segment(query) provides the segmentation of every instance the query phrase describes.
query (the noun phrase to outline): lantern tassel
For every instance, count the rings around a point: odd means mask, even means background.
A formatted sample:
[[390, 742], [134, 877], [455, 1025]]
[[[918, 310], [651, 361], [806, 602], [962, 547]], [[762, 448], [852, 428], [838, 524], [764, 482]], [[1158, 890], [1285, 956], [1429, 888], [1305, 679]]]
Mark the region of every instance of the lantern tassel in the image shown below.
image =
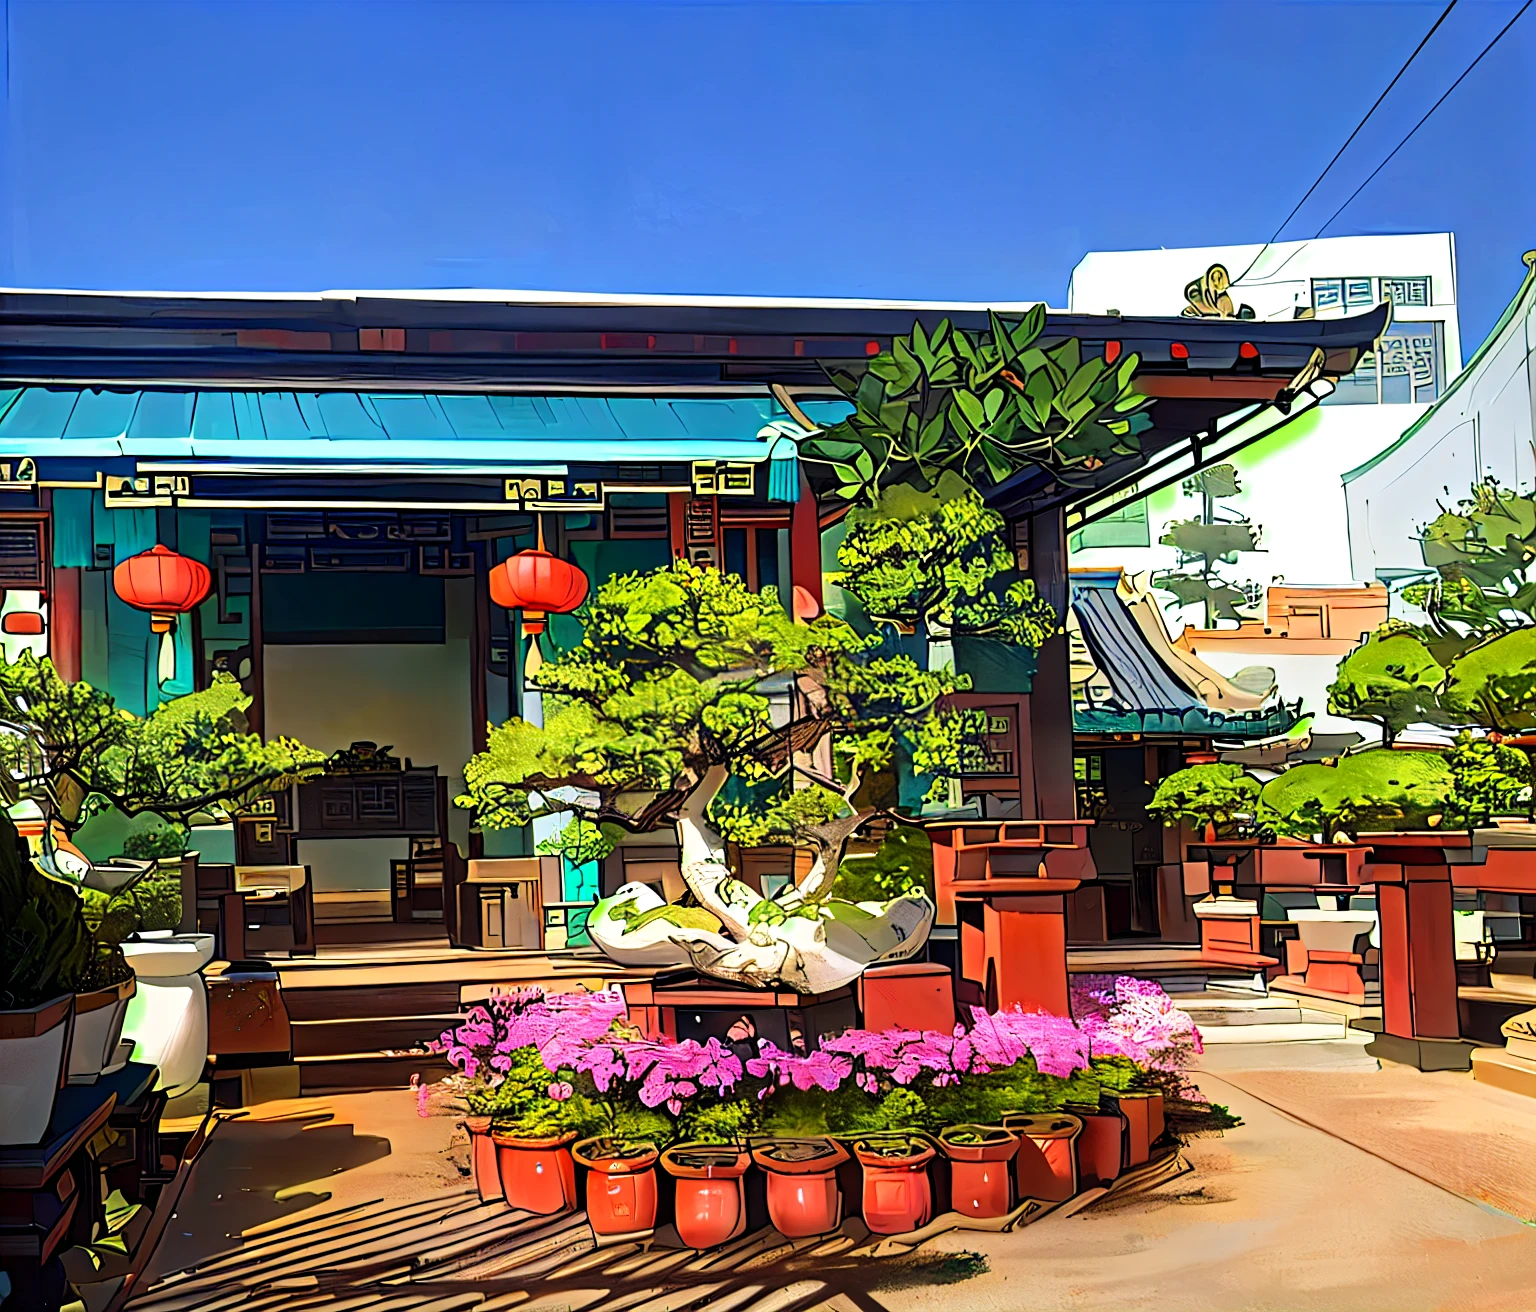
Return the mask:
[[176, 671], [176, 656], [174, 634], [174, 630], [166, 630], [161, 635], [158, 660], [157, 678], [160, 685], [164, 685], [174, 680]]
[[537, 634], [531, 634], [527, 653], [524, 665], [524, 676], [525, 684], [531, 684], [544, 663]]

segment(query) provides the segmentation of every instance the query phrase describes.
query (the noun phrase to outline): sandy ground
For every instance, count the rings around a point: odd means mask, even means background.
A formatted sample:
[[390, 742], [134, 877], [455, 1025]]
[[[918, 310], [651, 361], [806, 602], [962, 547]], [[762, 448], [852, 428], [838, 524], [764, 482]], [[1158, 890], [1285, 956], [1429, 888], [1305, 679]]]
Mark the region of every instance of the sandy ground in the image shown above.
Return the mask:
[[[1536, 1307], [1536, 1226], [1519, 1218], [1536, 1216], [1536, 1109], [1517, 1096], [1476, 1086], [1469, 1077], [1373, 1066], [1356, 1043], [1227, 1045], [1211, 1055], [1200, 1081], [1214, 1100], [1228, 1104], [1246, 1123], [1223, 1137], [1195, 1141], [1185, 1151], [1194, 1171], [1152, 1193], [1070, 1218], [1051, 1217], [1014, 1235], [952, 1234], [924, 1251], [983, 1255], [987, 1270], [957, 1284], [879, 1283], [871, 1300], [888, 1309], [994, 1309], [1216, 1312], [1414, 1312], [1451, 1309], [1529, 1311]], [[153, 1262], [152, 1274], [169, 1271], [236, 1247], [240, 1232], [278, 1220], [375, 1199], [411, 1199], [462, 1182], [449, 1148], [452, 1117], [419, 1118], [411, 1094], [395, 1091], [266, 1104], [222, 1125], [209, 1143]]]

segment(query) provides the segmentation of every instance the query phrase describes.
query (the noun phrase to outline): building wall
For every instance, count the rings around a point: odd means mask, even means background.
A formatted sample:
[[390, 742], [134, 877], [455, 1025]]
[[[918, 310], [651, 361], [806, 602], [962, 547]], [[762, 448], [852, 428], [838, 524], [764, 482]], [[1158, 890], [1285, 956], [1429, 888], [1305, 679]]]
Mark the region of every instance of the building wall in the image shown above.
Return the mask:
[[[1532, 270], [1510, 308], [1452, 390], [1422, 422], [1374, 460], [1349, 473], [1345, 484], [1351, 545], [1357, 576], [1389, 579], [1424, 568], [1415, 535], [1419, 527], [1436, 513], [1437, 502], [1458, 499], [1477, 480], [1493, 476], [1506, 486], [1528, 489], [1536, 482], [1536, 355], [1536, 272]], [[1528, 265], [1536, 265], [1535, 253], [1526, 255]]]
[[[288, 734], [328, 754], [359, 740], [373, 741], [420, 766], [435, 766], [447, 777], [450, 797], [462, 791], [462, 769], [472, 753], [469, 636], [472, 579], [447, 580], [447, 641], [440, 644], [267, 645], [264, 649], [264, 699], [267, 737]], [[299, 859], [311, 863], [318, 892], [388, 887], [389, 857], [404, 857], [405, 841], [344, 839], [305, 842]], [[468, 837], [468, 813], [450, 808], [450, 836], [462, 845]]]
[[[1428, 407], [1428, 402], [1344, 403], [1361, 395], [1359, 379], [1342, 383], [1336, 396], [1235, 457], [1243, 491], [1219, 504], [1261, 526], [1261, 550], [1224, 569], [1227, 578], [1256, 584], [1331, 585], [1374, 581], [1374, 573], [1359, 574], [1353, 564], [1342, 475], [1389, 447]], [[1428, 325], [1421, 338], [1438, 339], [1438, 365], [1432, 386], [1419, 389], [1420, 397], [1445, 387], [1461, 365], [1456, 315], [1454, 248], [1450, 234], [1335, 239], [1274, 245], [1231, 293], [1235, 303], [1250, 305], [1258, 319], [1291, 319], [1302, 309], [1324, 318], [1368, 309], [1384, 291], [1383, 280], [1410, 280], [1425, 304], [1397, 306], [1393, 323]], [[1259, 255], [1259, 246], [1239, 246], [1090, 254], [1073, 270], [1069, 306], [1075, 312], [1178, 315], [1183, 311], [1185, 286], [1219, 262], [1236, 278]], [[1122, 566], [1135, 573], [1175, 567], [1176, 553], [1156, 542], [1171, 521], [1197, 516], [1201, 499], [1175, 488], [1127, 505], [1120, 516], [1072, 535], [1073, 566]], [[1174, 631], [1203, 619], [1194, 608], [1181, 608], [1165, 605]], [[1352, 295], [1359, 304], [1334, 304]]]

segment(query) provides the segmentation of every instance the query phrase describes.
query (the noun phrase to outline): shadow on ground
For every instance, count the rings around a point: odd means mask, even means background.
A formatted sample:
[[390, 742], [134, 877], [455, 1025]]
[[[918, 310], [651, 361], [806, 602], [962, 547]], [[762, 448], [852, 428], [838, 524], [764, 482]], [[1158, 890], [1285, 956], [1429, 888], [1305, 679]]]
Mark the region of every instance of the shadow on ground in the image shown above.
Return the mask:
[[326, 1179], [389, 1156], [392, 1150], [387, 1137], [357, 1133], [351, 1124], [337, 1123], [330, 1114], [309, 1114], [277, 1119], [230, 1119], [210, 1139], [195, 1168], [201, 1188], [190, 1191], [169, 1224], [152, 1260], [149, 1279], [241, 1248], [242, 1234], [255, 1227], [296, 1215], [330, 1200], [332, 1194], [322, 1187]]

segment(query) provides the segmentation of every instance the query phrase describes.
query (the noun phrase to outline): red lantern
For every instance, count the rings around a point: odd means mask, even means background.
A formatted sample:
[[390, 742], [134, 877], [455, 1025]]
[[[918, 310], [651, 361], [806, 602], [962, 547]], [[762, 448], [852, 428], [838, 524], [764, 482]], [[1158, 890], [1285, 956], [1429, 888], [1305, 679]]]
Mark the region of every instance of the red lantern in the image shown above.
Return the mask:
[[540, 549], [519, 552], [498, 565], [489, 574], [490, 597], [500, 607], [523, 610], [523, 627], [525, 634], [536, 634], [544, 631], [544, 620], [547, 613], [567, 613], [577, 608], [586, 598], [589, 586], [587, 576], [576, 566]]
[[153, 548], [118, 563], [113, 574], [114, 587], [120, 599], [134, 608], [151, 612], [153, 632], [170, 633], [178, 616], [190, 612], [209, 594], [212, 576], [205, 565], [157, 544]]
[[211, 574], [205, 565], [157, 544], [153, 548], [120, 562], [113, 571], [114, 587], [119, 597], [131, 607], [151, 612], [151, 631], [162, 635], [158, 669], [160, 683], [166, 683], [175, 676], [174, 644], [171, 635], [178, 617], [195, 609], [210, 592]]

